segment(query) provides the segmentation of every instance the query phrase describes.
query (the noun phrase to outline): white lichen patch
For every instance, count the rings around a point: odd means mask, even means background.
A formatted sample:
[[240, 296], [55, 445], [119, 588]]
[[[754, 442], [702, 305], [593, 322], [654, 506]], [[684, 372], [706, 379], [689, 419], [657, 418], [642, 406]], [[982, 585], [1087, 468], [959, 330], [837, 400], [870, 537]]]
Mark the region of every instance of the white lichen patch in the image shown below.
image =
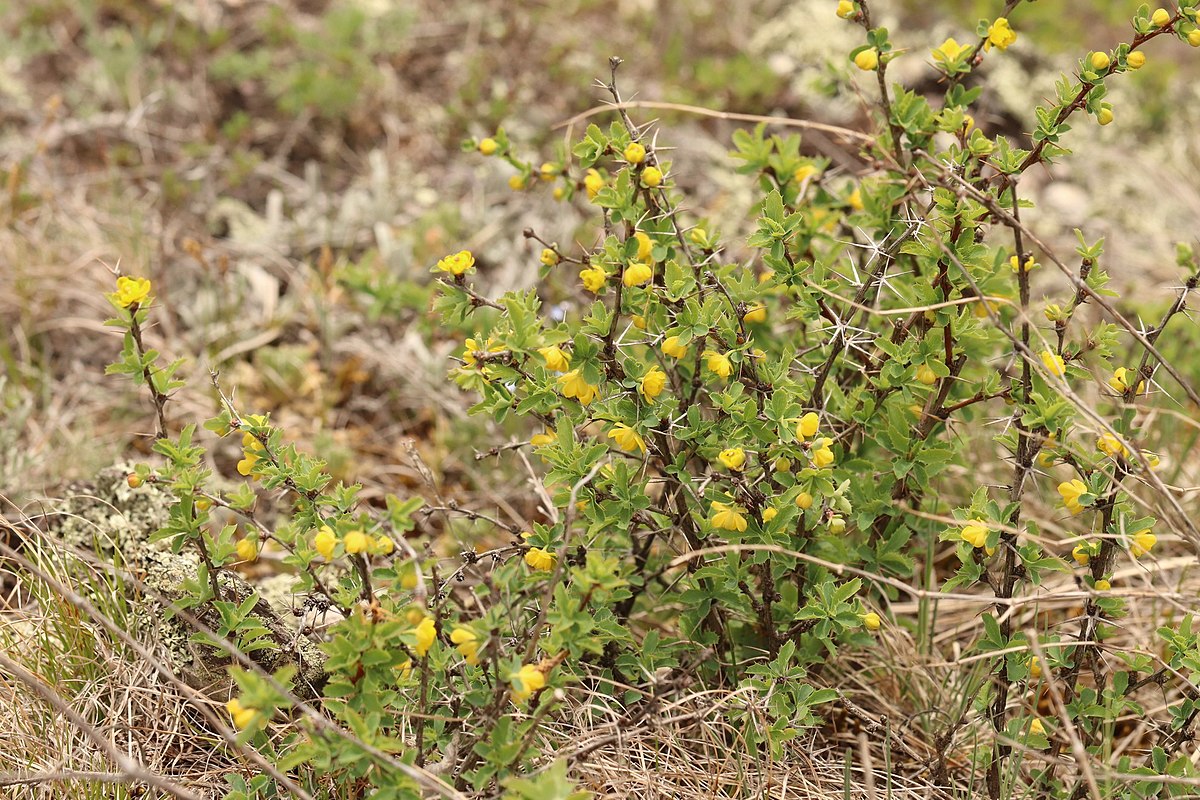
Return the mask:
[[[227, 695], [231, 684], [227, 668], [234, 660], [227, 651], [196, 641], [196, 630], [187, 620], [188, 615], [214, 630], [221, 619], [210, 603], [192, 607], [178, 615], [170, 613], [171, 606], [185, 599], [185, 583], [197, 579], [200, 557], [188, 548], [175, 554], [167, 540], [153, 541], [154, 533], [165, 524], [174, 499], [170, 492], [150, 482], [132, 490], [126, 480], [134, 465], [121, 463], [102, 471], [92, 483], [69, 486], [50, 531], [69, 546], [91, 551], [130, 575], [129, 588], [135, 606], [132, 627], [155, 646], [166, 664], [188, 684], [219, 696]], [[257, 650], [247, 657], [268, 673], [290, 665], [297, 667], [295, 690], [301, 697], [312, 697], [324, 682], [324, 655], [313, 641], [283, 621], [291, 616], [286, 605], [274, 607], [261, 594], [252, 614], [271, 634], [276, 646]], [[256, 589], [232, 571], [220, 571], [218, 584], [225, 600], [243, 603]]]

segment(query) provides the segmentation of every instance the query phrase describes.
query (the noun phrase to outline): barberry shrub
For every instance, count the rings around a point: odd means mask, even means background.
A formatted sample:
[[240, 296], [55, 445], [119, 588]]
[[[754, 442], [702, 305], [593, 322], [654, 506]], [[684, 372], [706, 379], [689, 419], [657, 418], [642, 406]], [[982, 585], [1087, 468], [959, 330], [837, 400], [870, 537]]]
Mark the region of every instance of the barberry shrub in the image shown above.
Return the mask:
[[[574, 797], [569, 768], [607, 740], [562, 742], [553, 721], [588, 707], [599, 724], [638, 725], [683, 682], [735, 697], [722, 708], [731, 743], [779, 759], [844, 699], [833, 663], [902, 634], [933, 651], [939, 594], [975, 610], [975, 639], [958, 652], [969, 701], [959, 714], [930, 714], [925, 762], [907, 767], [935, 783], [973, 781], [991, 797], [1170, 796], [1197, 776], [1184, 750], [1199, 712], [1200, 641], [1181, 598], [1151, 647], [1117, 637], [1133, 579], [1154, 587], [1159, 542], [1200, 543], [1186, 507], [1154, 468], [1184, 452], [1151, 452], [1160, 397], [1200, 398], [1158, 347], [1200, 277], [1192, 248], [1177, 247], [1182, 287], [1154, 324], [1134, 326], [1107, 286], [1103, 244], [1080, 230], [1073, 254], [1056, 253], [1023, 224], [1022, 175], [1066, 157], [1070, 125], [1113, 122], [1105, 86], [1146, 63], [1145, 46], [1158, 38], [1200, 43], [1196, 4], [1135, 12], [1132, 41], [1088, 54], [1064, 74], [1026, 142], [990, 134], [971, 114], [983, 91], [980, 67], [1019, 41], [1016, 17], [981, 21], [970, 44], [949, 39], [929, 52], [940, 94], [928, 97], [888, 82], [888, 64], [917, 50], [897, 48], [862, 0], [840, 0], [835, 13], [863, 31], [846, 64], [873, 76], [873, 126], [867, 134], [824, 127], [863, 167], [851, 175], [804, 151], [799, 135], [769, 135], [770, 121], [734, 135], [732, 156], [761, 197], [748, 221], [693, 219], [651, 128], [632, 120], [611, 73], [612, 124], [590, 126], [558, 161], [525, 160], [502, 130], [463, 148], [510, 164], [514, 191], [545, 191], [593, 212], [593, 236], [565, 245], [525, 230], [540, 272], [536, 287], [493, 297], [468, 250], [438, 261], [436, 310], [451, 328], [470, 330], [450, 375], [480, 413], [524, 430], [529, 439], [496, 446], [500, 459], [529, 451], [543, 516], [529, 531], [449, 502], [435, 509], [448, 528], [460, 517], [492, 530], [448, 572], [411, 536], [422, 500], [389, 496], [384, 509], [359, 503], [358, 487], [331, 483], [321, 461], [286, 444], [279, 428], [225, 399], [207, 430], [241, 438], [241, 490], [216, 491], [192, 425], [170, 438], [161, 408], [180, 383], [142, 347], [139, 329], [152, 309], [149, 284], [124, 278], [111, 298], [127, 344], [115, 369], [147, 383], [159, 412], [158, 467], [142, 467], [130, 480], [166, 483], [177, 499], [162, 535], [200, 555], [191, 605], [212, 604], [223, 623], [201, 641], [238, 651], [230, 718], [245, 743], [275, 768], [232, 783], [231, 798], [302, 789], [320, 795]], [[285, 550], [299, 589], [342, 617], [325, 631], [326, 677], [315, 701], [300, 701], [286, 672], [268, 676], [244, 655], [272, 644], [248, 613], [255, 601], [228, 598], [217, 575], [269, 542]], [[258, 514], [267, 497], [284, 497], [270, 526]], [[899, 601], [917, 601], [915, 616], [889, 610]], [[214, 528], [215, 509], [242, 522]], [[1120, 724], [1136, 716], [1151, 721], [1133, 732]], [[750, 233], [726, 240], [722, 227]]]

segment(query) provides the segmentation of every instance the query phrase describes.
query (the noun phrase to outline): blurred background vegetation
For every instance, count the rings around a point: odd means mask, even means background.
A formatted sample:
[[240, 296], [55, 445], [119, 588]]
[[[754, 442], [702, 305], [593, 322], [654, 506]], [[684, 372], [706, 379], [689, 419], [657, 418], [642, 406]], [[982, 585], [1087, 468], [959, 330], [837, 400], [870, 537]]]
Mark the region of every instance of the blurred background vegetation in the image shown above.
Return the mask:
[[[835, 18], [833, 0], [727, 2], [431, 0], [11, 0], [0, 4], [0, 179], [0, 367], [0, 487], [17, 502], [147, 449], [151, 423], [146, 399], [102, 371], [119, 345], [102, 325], [112, 268], [153, 279], [162, 305], [151, 342], [171, 357], [186, 356], [192, 383], [170, 407], [176, 428], [215, 409], [206, 371], [214, 367], [247, 411], [271, 411], [292, 437], [328, 458], [335, 476], [365, 482], [370, 496], [420, 483], [399, 445], [407, 436], [448, 485], [523, 515], [489, 460], [475, 460], [472, 447], [528, 432], [498, 430], [466, 416], [471, 400], [445, 386], [443, 376], [467, 331], [444, 329], [429, 313], [428, 267], [447, 252], [470, 247], [494, 293], [534, 282], [537, 252], [520, 234], [527, 227], [560, 242], [592, 235], [587, 209], [553, 201], [547, 187], [510, 191], [511, 168], [462, 151], [462, 141], [503, 128], [534, 162], [564, 158], [564, 138], [582, 128], [561, 123], [604, 102], [594, 80], [607, 77], [609, 56], [622, 57], [621, 80], [627, 98], [866, 126], [873, 93], [845, 58], [861, 31]], [[1118, 122], [1104, 130], [1081, 122], [1073, 145], [1089, 154], [1054, 173], [1029, 176], [1042, 234], [1055, 243], [1073, 243], [1072, 226], [1109, 237], [1110, 271], [1150, 306], [1170, 299], [1172, 239], [1192, 237], [1200, 206], [1196, 185], [1197, 71], [1180, 48], [1161, 48], [1112, 95]], [[1038, 98], [1051, 94], [1056, 74], [1090, 49], [1126, 40], [1132, 3], [1024, 3], [1012, 17], [1020, 43], [986, 66], [992, 81], [979, 125], [1021, 139]], [[660, 119], [660, 142], [675, 147], [676, 175], [695, 212], [732, 234], [744, 224], [753, 192], [726, 154], [735, 123], [695, 113], [657, 109], [635, 112], [637, 120]], [[966, 42], [999, 5], [981, 0], [876, 3], [875, 18], [913, 48], [891, 74], [931, 95], [938, 91], [927, 50], [949, 35]], [[803, 149], [829, 157], [847, 175], [865, 168], [855, 153], [811, 133]], [[238, 454], [229, 452], [212, 465], [229, 476]], [[1137, 152], [1138, 169], [1116, 169]]]

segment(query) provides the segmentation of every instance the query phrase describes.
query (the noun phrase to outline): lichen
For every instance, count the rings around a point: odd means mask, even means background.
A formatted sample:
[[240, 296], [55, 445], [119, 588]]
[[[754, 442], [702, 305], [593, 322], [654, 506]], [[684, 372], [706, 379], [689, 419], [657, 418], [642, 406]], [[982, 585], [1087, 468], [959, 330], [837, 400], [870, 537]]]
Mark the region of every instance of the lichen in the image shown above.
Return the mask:
[[[171, 614], [169, 607], [185, 598], [185, 582], [197, 578], [199, 556], [188, 549], [175, 554], [167, 540], [153, 541], [153, 536], [166, 522], [174, 497], [165, 489], [149, 481], [134, 490], [126, 481], [134, 465], [125, 462], [101, 471], [93, 482], [69, 485], [50, 530], [70, 546], [88, 550], [127, 572], [134, 580], [129, 583], [135, 610], [130, 627], [153, 643], [166, 664], [189, 685], [225, 697], [232, 684], [227, 668], [233, 661], [226, 651], [194, 641], [194, 630], [183, 615]], [[324, 656], [317, 644], [284, 621], [292, 618], [286, 604], [274, 606], [261, 594], [251, 614], [270, 632], [278, 647], [257, 650], [247, 656], [269, 674], [289, 665], [297, 667], [294, 690], [301, 697], [313, 697], [324, 683]], [[218, 584], [225, 600], [241, 603], [257, 590], [241, 577], [227, 570], [219, 572]], [[219, 614], [211, 604], [188, 608], [186, 612], [211, 629], [219, 624]]]

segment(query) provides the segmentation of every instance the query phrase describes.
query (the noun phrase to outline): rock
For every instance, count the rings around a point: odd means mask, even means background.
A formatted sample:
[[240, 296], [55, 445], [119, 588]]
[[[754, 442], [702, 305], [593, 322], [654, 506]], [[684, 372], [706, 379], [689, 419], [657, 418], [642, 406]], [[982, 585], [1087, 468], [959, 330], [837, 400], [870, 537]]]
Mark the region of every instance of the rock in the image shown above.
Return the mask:
[[[134, 624], [158, 649], [164, 661], [187, 684], [220, 699], [228, 697], [232, 684], [227, 668], [233, 661], [224, 650], [192, 641], [194, 630], [183, 618], [166, 613], [165, 604], [185, 599], [185, 581], [195, 580], [199, 564], [198, 554], [189, 549], [174, 554], [168, 541], [150, 541], [153, 534], [165, 524], [174, 498], [168, 490], [150, 482], [134, 490], [125, 481], [134, 465], [119, 464], [101, 471], [94, 481], [69, 485], [48, 532], [74, 547], [94, 552], [101, 560], [114, 563], [137, 580], [130, 593], [135, 606]], [[279, 647], [258, 649], [247, 656], [269, 674], [287, 665], [296, 666], [293, 692], [306, 699], [317, 696], [325, 681], [325, 657], [316, 643], [285, 622], [287, 610], [274, 608], [262, 595], [250, 613], [269, 631]], [[221, 570], [218, 583], [226, 600], [243, 603], [256, 589], [234, 572]], [[220, 616], [210, 604], [187, 610], [202, 623], [215, 630]]]

